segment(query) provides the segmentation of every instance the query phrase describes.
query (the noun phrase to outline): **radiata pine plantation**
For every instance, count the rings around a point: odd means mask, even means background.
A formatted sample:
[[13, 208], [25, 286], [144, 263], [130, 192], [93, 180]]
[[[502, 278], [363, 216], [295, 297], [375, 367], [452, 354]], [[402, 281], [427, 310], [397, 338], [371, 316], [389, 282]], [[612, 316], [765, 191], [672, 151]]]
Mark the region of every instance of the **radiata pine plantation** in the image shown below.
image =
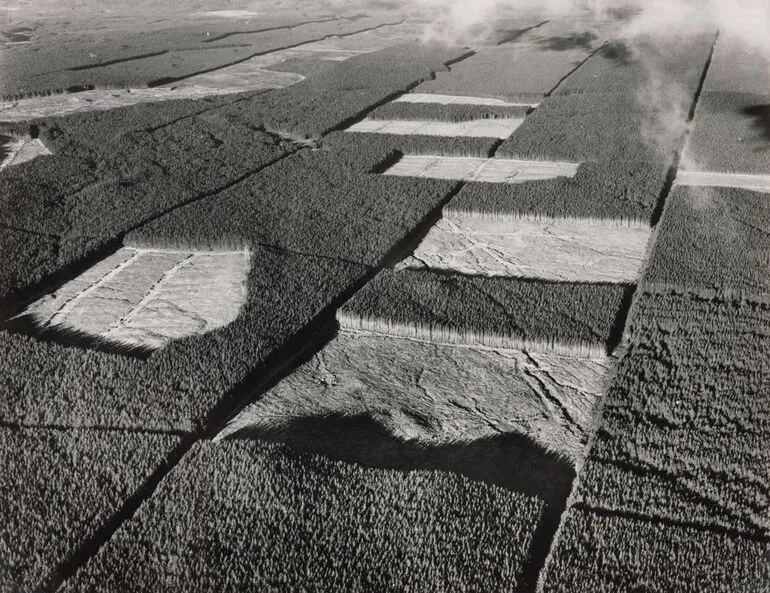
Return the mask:
[[6, 0], [0, 35], [0, 593], [264, 592], [269, 593], [770, 593], [770, 8], [764, 0], [551, 0], [233, 1]]

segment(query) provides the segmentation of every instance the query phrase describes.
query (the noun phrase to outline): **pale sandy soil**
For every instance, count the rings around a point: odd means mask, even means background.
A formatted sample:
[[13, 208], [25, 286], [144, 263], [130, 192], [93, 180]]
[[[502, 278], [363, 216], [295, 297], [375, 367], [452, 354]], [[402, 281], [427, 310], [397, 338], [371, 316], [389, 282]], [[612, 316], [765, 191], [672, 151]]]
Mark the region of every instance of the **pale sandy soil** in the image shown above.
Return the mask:
[[463, 216], [455, 213], [445, 216], [432, 228], [412, 256], [399, 264], [398, 268], [422, 268], [437, 269], [475, 275], [537, 278], [556, 281], [585, 282], [611, 282], [632, 283], [637, 281], [651, 229], [617, 224], [588, 221], [563, 221], [552, 219], [531, 220], [500, 217]]
[[562, 177], [575, 177], [579, 164], [571, 163], [540, 161], [528, 161], [509, 159], [489, 159], [474, 157], [464, 157], [424, 155], [405, 155], [383, 174], [415, 177], [500, 183], [517, 183]]
[[400, 135], [422, 135], [452, 137], [486, 137], [504, 139], [511, 135], [523, 122], [524, 118], [484, 118], [458, 122], [448, 122], [432, 120], [404, 120], [364, 119], [348, 128], [347, 132], [377, 133]]
[[527, 435], [547, 449], [574, 461], [580, 458], [595, 405], [602, 395], [611, 361], [608, 357], [582, 358], [511, 350], [478, 348], [446, 345], [343, 331], [320, 352], [235, 418], [221, 436], [243, 430], [276, 429], [296, 418], [332, 415], [369, 415], [399, 438], [432, 444], [476, 440], [511, 432]]
[[0, 165], [0, 170], [10, 166], [18, 165], [32, 160], [38, 157], [52, 154], [40, 139], [34, 139], [28, 137], [17, 138], [9, 147], [9, 154]]
[[728, 173], [693, 171], [686, 171], [680, 169], [677, 173], [676, 184], [688, 186], [704, 186], [731, 187], [764, 192], [770, 192], [770, 175]]
[[52, 293], [32, 304], [25, 312], [39, 328], [76, 331], [116, 344], [152, 349], [160, 348], [173, 339], [204, 333], [231, 323], [237, 316], [246, 296], [245, 283], [249, 268], [249, 252], [198, 252], [151, 250], [122, 248]]

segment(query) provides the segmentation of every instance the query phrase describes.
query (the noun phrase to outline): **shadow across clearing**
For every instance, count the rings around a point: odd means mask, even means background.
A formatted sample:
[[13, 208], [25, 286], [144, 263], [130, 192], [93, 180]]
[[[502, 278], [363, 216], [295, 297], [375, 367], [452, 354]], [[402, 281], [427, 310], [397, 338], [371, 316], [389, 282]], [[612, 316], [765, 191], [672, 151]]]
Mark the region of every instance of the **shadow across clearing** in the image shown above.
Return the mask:
[[0, 135], [0, 164], [6, 163], [4, 162], [8, 159], [12, 152], [12, 146], [15, 141], [13, 137], [4, 135]]
[[23, 314], [12, 318], [1, 324], [0, 328], [9, 332], [31, 336], [43, 342], [53, 342], [68, 347], [92, 350], [113, 354], [127, 356], [144, 360], [148, 359], [155, 350], [137, 345], [133, 345], [111, 340], [76, 329], [62, 326], [43, 327], [30, 315]]
[[529, 562], [525, 570], [525, 581], [528, 586], [527, 591], [534, 591], [537, 576], [544, 562], [575, 476], [575, 471], [570, 463], [553, 455], [525, 436], [511, 433], [476, 441], [439, 444], [402, 440], [394, 436], [368, 415], [332, 415], [320, 417], [296, 417], [277, 422], [269, 421], [263, 426], [245, 429], [228, 438], [255, 438], [287, 445], [294, 450], [322, 455], [332, 459], [369, 467], [402, 471], [425, 470], [456, 473], [469, 478], [543, 500], [547, 505], [545, 515], [535, 534]]

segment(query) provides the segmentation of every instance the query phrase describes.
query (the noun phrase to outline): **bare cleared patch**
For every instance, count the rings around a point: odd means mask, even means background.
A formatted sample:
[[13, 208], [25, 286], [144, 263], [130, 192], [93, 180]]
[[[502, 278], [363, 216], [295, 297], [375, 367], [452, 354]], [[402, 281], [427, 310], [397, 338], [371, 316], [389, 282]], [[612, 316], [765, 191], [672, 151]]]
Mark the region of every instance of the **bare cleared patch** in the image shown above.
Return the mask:
[[522, 351], [444, 345], [343, 331], [318, 354], [237, 416], [220, 436], [244, 430], [275, 428], [300, 417], [321, 417], [331, 415], [370, 416], [398, 438], [433, 445], [455, 442], [468, 442], [509, 433], [523, 434], [535, 440], [546, 449], [574, 462], [581, 456], [597, 401], [602, 396], [611, 361], [608, 357], [582, 358]]
[[156, 350], [174, 339], [207, 332], [231, 323], [237, 316], [246, 296], [245, 280], [248, 273], [250, 256], [248, 250], [228, 252], [200, 252], [122, 248], [54, 292], [33, 303], [22, 315], [31, 318], [35, 327], [41, 330], [52, 329], [79, 332], [112, 344]]
[[770, 193], [770, 175], [727, 173], [696, 171], [690, 171], [678, 170], [675, 184], [686, 186], [730, 187]]
[[32, 160], [38, 157], [52, 154], [40, 139], [28, 137], [15, 138], [4, 147], [7, 154], [0, 165], [0, 170], [10, 166], [18, 165]]
[[198, 16], [209, 17], [231, 18], [238, 19], [259, 16], [259, 13], [253, 11], [245, 10], [232, 9], [230, 10], [226, 10], [206, 11], [197, 13]]
[[464, 96], [424, 93], [407, 93], [396, 99], [394, 102], [400, 102], [426, 104], [455, 105], [499, 106], [504, 107], [536, 107], [539, 103], [529, 103], [511, 102], [499, 99], [470, 96]]
[[405, 120], [365, 119], [353, 125], [345, 131], [350, 132], [375, 133], [401, 135], [422, 135], [452, 137], [487, 137], [504, 139], [510, 136], [523, 122], [524, 118], [483, 118], [459, 122], [449, 122], [430, 120]]
[[444, 216], [430, 231], [411, 257], [401, 262], [397, 268], [426, 268], [474, 275], [536, 278], [555, 281], [633, 283], [637, 281], [651, 229], [606, 221], [542, 219], [536, 220], [523, 218], [468, 216], [453, 213]]
[[518, 183], [563, 177], [574, 177], [579, 167], [579, 163], [573, 163], [542, 161], [529, 161], [509, 159], [493, 159], [473, 157], [458, 157], [434, 155], [405, 155], [383, 173], [389, 175], [471, 181], [480, 181], [496, 183]]

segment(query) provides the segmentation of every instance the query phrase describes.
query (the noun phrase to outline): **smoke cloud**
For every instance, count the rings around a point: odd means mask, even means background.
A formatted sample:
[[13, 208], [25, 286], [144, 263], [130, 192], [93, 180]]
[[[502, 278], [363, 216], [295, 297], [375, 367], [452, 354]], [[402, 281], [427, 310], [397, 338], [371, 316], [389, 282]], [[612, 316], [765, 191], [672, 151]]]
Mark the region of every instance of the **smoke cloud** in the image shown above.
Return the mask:
[[429, 19], [434, 30], [454, 33], [454, 43], [467, 39], [481, 39], [480, 33], [492, 26], [495, 20], [532, 14], [549, 19], [579, 15], [584, 15], [592, 21], [608, 25], [615, 38], [630, 40], [640, 37], [670, 38], [695, 35], [718, 29], [721, 33], [741, 40], [749, 48], [770, 56], [770, 4], [765, 0], [401, 0], [391, 4], [399, 6], [412, 16], [419, 15]]

